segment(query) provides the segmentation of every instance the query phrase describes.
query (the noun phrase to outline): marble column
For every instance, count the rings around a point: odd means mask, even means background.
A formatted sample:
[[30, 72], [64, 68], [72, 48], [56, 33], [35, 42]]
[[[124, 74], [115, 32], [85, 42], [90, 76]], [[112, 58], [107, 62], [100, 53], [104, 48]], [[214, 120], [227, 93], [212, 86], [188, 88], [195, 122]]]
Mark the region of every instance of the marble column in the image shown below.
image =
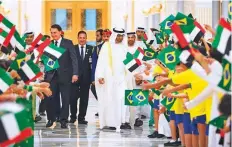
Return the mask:
[[221, 4], [221, 16], [225, 18], [228, 18], [228, 9], [229, 1], [225, 0], [223, 0]]
[[149, 27], [149, 18], [150, 17], [146, 16], [144, 18], [144, 26], [146, 31], [148, 31]]
[[184, 0], [178, 0], [177, 3], [177, 12], [185, 13], [184, 12]]
[[212, 1], [212, 27], [215, 29], [217, 27], [219, 19], [220, 19], [220, 1], [218, 0], [216, 1]]
[[159, 28], [160, 18], [160, 13], [156, 13], [152, 15], [152, 27], [156, 28], [157, 30]]

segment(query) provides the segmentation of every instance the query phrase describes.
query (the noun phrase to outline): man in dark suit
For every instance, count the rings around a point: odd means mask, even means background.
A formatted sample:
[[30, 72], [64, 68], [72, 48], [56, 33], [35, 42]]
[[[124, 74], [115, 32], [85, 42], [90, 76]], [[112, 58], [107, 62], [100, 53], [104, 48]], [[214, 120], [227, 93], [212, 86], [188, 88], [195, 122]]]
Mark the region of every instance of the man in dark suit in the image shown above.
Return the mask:
[[51, 127], [55, 121], [56, 117], [57, 101], [60, 101], [60, 96], [61, 94], [62, 106], [60, 113], [60, 118], [61, 128], [67, 128], [67, 124], [69, 113], [70, 94], [71, 90], [71, 84], [78, 81], [78, 62], [76, 53], [72, 41], [61, 37], [61, 32], [62, 30], [60, 26], [56, 24], [55, 24], [53, 25], [52, 25], [50, 30], [53, 41], [52, 41], [56, 46], [64, 48], [66, 50], [59, 59], [58, 61], [60, 66], [57, 70], [50, 71], [45, 73], [45, 81], [49, 82], [50, 83], [50, 87], [52, 91], [52, 96], [47, 98], [46, 99], [46, 108], [48, 123], [47, 121], [46, 127]]
[[72, 84], [71, 100], [70, 102], [71, 116], [70, 123], [74, 123], [76, 121], [77, 115], [76, 117], [77, 111], [77, 101], [79, 97], [80, 99], [79, 108], [78, 123], [81, 124], [86, 124], [88, 123], [85, 119], [86, 114], [88, 105], [89, 96], [89, 92], [91, 80], [91, 71], [92, 55], [92, 51], [93, 47], [89, 45], [86, 44], [87, 36], [86, 32], [84, 31], [79, 31], [77, 36], [78, 38], [78, 43], [80, 44], [75, 45], [75, 49], [77, 54], [78, 64], [79, 78], [77, 82]]

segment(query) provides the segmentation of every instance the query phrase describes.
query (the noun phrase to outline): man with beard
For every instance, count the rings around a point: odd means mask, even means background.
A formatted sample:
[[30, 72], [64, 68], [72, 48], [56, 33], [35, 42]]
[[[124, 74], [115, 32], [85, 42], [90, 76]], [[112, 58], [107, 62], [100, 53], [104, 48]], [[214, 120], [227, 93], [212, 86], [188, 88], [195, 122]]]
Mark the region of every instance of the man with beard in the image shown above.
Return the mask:
[[[93, 51], [92, 58], [92, 64], [91, 79], [92, 79], [91, 90], [96, 99], [98, 99], [97, 96], [95, 86], [95, 72], [98, 59], [99, 54], [103, 44], [105, 44], [103, 43], [109, 41], [110, 35], [111, 35], [111, 31], [108, 29], [103, 30], [105, 31], [97, 30], [96, 33], [96, 38], [97, 46], [95, 46]], [[98, 113], [96, 113], [95, 116], [98, 116]]]
[[99, 55], [99, 59], [97, 64], [95, 77], [96, 91], [98, 96], [99, 106], [99, 115], [100, 129], [103, 129], [103, 127], [110, 127], [110, 129], [119, 131], [121, 129], [125, 129], [129, 128], [128, 123], [126, 123], [126, 107], [124, 104], [124, 93], [127, 88], [126, 69], [123, 63], [124, 58], [125, 60], [127, 50], [126, 46], [123, 42], [125, 30], [123, 29], [114, 28], [113, 33], [111, 37], [109, 42], [104, 43], [104, 44]]

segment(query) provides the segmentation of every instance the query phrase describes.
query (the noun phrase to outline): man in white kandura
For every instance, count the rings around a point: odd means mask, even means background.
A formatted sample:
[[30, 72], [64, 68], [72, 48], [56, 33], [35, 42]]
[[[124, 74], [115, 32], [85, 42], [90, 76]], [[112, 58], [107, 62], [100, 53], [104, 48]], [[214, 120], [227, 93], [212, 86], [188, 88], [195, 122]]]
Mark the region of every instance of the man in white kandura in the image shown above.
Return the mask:
[[95, 78], [96, 89], [97, 95], [99, 99], [99, 115], [100, 129], [103, 129], [103, 127], [109, 127], [109, 129], [114, 130], [127, 129], [125, 128], [129, 127], [127, 122], [126, 124], [126, 107], [124, 104], [124, 97], [125, 89], [127, 89], [126, 72], [127, 72], [124, 63], [123, 65], [123, 60], [126, 58], [127, 48], [123, 40], [125, 33], [124, 29], [114, 28], [112, 35], [109, 42], [105, 42], [100, 52], [96, 69]]

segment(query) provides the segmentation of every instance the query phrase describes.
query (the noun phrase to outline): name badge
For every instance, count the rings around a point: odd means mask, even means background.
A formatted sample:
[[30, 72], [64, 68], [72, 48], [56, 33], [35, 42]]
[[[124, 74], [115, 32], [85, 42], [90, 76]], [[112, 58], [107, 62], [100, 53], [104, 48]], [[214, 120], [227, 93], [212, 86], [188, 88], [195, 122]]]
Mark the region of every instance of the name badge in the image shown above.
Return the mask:
[[89, 63], [92, 63], [92, 57], [89, 57]]

